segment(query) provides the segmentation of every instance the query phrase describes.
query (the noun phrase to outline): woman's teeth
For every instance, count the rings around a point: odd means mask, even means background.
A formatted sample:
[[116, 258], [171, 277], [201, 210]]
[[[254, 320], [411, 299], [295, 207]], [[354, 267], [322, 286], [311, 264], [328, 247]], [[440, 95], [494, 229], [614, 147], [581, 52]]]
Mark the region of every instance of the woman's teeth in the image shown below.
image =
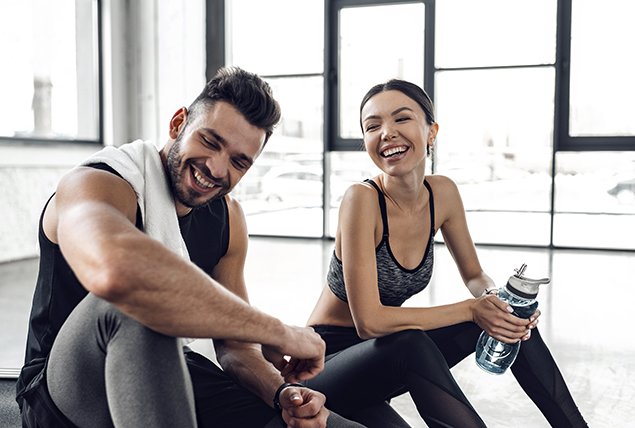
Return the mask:
[[388, 157], [405, 152], [406, 150], [406, 148], [402, 147], [394, 147], [396, 148], [391, 148], [384, 151], [382, 154], [383, 157]]
[[212, 188], [215, 186], [214, 184], [207, 181], [200, 175], [198, 171], [194, 170], [194, 176], [201, 187]]

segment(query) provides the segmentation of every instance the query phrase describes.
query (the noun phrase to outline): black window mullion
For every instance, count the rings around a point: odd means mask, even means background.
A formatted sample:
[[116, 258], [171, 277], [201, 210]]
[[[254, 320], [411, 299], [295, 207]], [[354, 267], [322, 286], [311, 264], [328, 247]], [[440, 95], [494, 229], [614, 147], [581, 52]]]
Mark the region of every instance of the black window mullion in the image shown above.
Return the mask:
[[572, 0], [558, 0], [557, 44], [556, 85], [554, 131], [554, 152], [577, 151], [635, 151], [635, 136], [570, 136], [570, 97], [572, 19]]

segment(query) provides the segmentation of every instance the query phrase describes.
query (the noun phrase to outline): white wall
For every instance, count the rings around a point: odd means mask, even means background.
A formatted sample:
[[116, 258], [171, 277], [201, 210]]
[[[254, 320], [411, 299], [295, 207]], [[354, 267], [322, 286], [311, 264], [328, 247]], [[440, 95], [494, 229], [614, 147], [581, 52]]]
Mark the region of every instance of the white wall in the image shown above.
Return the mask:
[[[103, 0], [102, 14], [104, 81], [104, 132], [106, 145], [120, 145], [138, 138], [154, 141], [159, 148], [166, 142], [169, 121], [173, 113], [182, 106], [187, 106], [199, 93], [205, 82], [205, 17], [204, 0], [173, 0], [168, 2], [159, 0]], [[83, 159], [100, 148], [93, 145], [52, 144], [45, 146], [30, 146], [0, 143], [0, 262], [37, 256], [37, 227], [41, 211], [63, 174]]]

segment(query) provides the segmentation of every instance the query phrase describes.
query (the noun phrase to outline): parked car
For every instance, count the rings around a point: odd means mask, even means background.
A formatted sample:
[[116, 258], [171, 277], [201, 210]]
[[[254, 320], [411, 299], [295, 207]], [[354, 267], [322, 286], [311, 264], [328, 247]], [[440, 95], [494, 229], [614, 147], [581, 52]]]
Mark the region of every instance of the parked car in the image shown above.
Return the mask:
[[635, 177], [633, 178], [618, 182], [616, 185], [607, 191], [608, 194], [615, 197], [622, 204], [635, 204]]
[[[270, 203], [285, 203], [301, 207], [322, 207], [323, 175], [321, 166], [310, 166], [295, 164], [287, 165], [279, 167], [274, 167], [263, 176], [260, 183], [261, 197]], [[332, 195], [331, 200], [332, 207], [338, 205], [346, 189], [351, 183], [344, 181], [335, 175], [331, 175], [331, 182]]]

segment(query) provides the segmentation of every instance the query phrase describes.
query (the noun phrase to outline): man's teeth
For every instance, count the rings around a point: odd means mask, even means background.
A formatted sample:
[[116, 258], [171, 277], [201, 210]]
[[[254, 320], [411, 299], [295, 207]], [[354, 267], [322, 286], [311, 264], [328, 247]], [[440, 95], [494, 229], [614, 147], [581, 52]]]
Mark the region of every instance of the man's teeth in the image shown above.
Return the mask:
[[198, 183], [203, 187], [212, 188], [215, 186], [214, 184], [207, 181], [200, 175], [198, 171], [194, 170], [194, 175]]
[[403, 147], [396, 147], [394, 148], [388, 149], [383, 152], [382, 151], [382, 156], [387, 157], [405, 152], [407, 150]]

